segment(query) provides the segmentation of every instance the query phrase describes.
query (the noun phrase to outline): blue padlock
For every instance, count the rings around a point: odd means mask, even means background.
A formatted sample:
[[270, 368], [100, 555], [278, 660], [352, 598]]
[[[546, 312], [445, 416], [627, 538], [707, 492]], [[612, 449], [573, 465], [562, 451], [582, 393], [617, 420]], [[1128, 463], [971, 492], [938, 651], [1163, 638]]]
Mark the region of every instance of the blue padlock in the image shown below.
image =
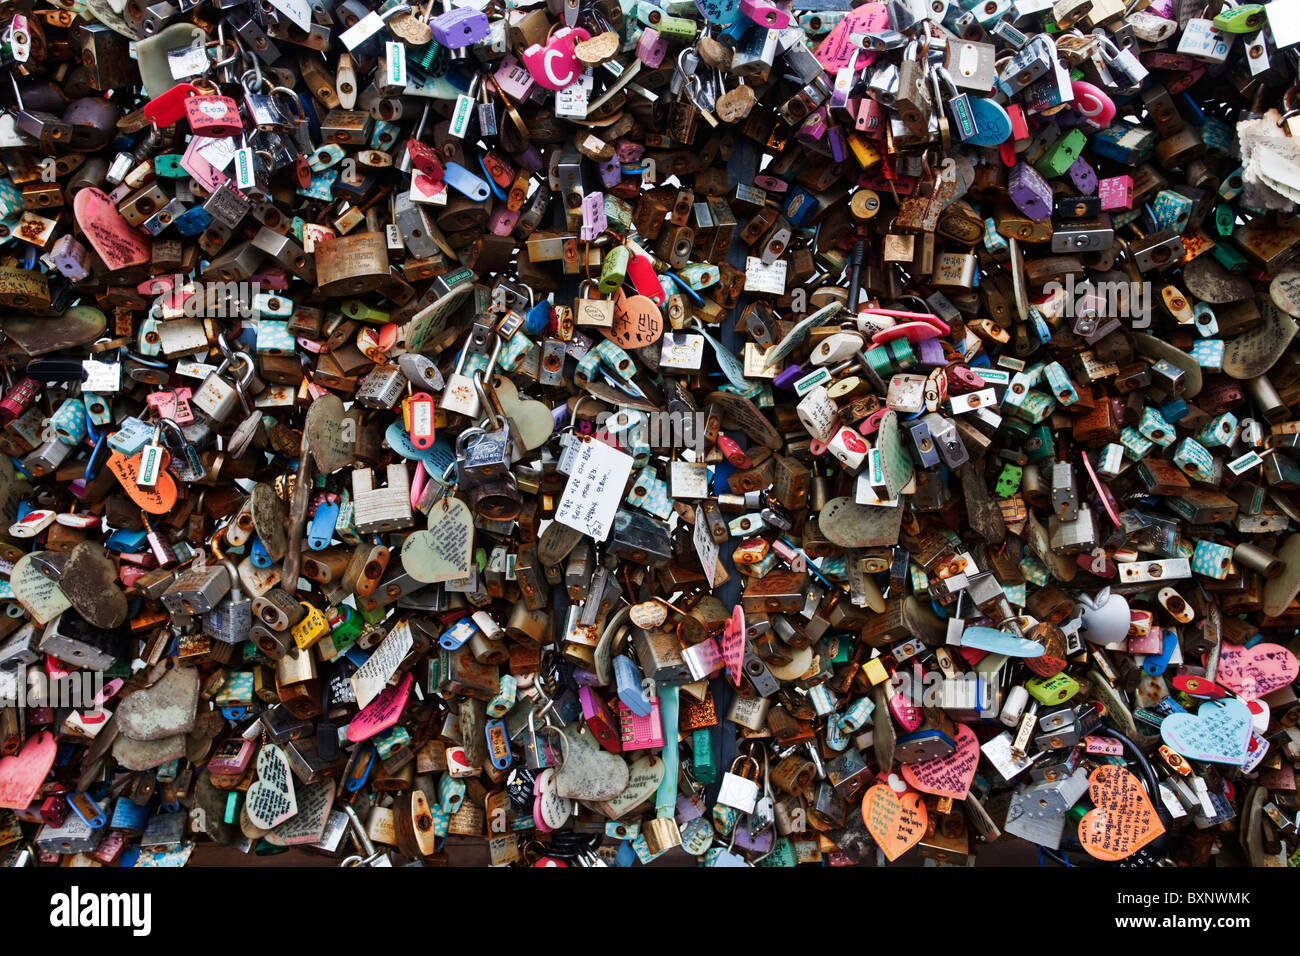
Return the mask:
[[335, 527], [339, 512], [339, 503], [332, 501], [322, 501], [317, 507], [307, 530], [307, 542], [310, 549], [318, 552], [328, 547], [333, 537]]
[[652, 710], [652, 703], [645, 693], [643, 686], [643, 676], [640, 670], [632, 660], [624, 655], [616, 655], [612, 661], [619, 700], [634, 714], [642, 717], [649, 716]]

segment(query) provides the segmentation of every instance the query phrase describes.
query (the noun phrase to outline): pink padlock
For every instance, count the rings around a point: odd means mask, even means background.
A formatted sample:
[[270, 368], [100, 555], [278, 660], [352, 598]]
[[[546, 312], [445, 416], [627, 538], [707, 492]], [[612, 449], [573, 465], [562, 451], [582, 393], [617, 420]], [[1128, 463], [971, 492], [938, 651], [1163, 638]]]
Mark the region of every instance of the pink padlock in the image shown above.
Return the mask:
[[538, 84], [548, 89], [556, 91], [565, 89], [577, 79], [581, 72], [574, 50], [576, 44], [591, 39], [589, 32], [582, 27], [570, 28], [566, 27], [559, 30], [550, 37], [545, 46], [533, 44], [522, 53], [524, 63], [532, 77]]
[[1112, 99], [1101, 89], [1093, 84], [1083, 81], [1072, 81], [1072, 89], [1074, 97], [1073, 109], [1088, 120], [1089, 125], [1098, 130], [1108, 127], [1116, 116], [1117, 109]]
[[529, 70], [524, 67], [512, 54], [503, 58], [494, 75], [495, 82], [505, 94], [515, 101], [522, 101], [528, 98], [534, 88], [535, 82]]
[[489, 228], [492, 234], [499, 236], [508, 236], [513, 230], [519, 219], [519, 213], [511, 210], [504, 204], [497, 203], [488, 221]]
[[784, 29], [790, 25], [791, 18], [789, 13], [769, 3], [759, 2], [759, 0], [740, 0], [739, 9], [742, 15], [746, 16], [760, 26], [772, 30]]
[[861, 434], [865, 436], [869, 436], [876, 433], [880, 427], [880, 422], [889, 410], [886, 406], [886, 408], [881, 408], [874, 412], [858, 425], [858, 429]]
[[636, 52], [637, 58], [646, 66], [651, 69], [657, 69], [662, 63], [669, 48], [667, 41], [653, 27], [646, 27], [643, 32], [638, 42]]

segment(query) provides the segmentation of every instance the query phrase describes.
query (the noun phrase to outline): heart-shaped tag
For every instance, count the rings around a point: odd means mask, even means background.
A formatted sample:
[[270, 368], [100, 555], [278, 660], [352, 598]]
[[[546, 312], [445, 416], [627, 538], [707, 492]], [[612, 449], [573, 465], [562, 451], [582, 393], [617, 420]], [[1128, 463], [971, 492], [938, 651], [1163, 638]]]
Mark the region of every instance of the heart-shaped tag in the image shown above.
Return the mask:
[[156, 484], [152, 487], [142, 487], [137, 484], [143, 449], [128, 459], [120, 453], [115, 451], [111, 453], [107, 462], [107, 466], [117, 478], [127, 495], [143, 510], [151, 514], [166, 514], [173, 508], [177, 500], [177, 490], [175, 482], [170, 473], [164, 470], [159, 473]]
[[299, 797], [299, 810], [296, 815], [279, 826], [266, 836], [267, 843], [274, 846], [291, 846], [318, 842], [323, 836], [335, 796], [335, 787], [332, 779], [328, 779], [304, 787]]
[[269, 830], [297, 814], [298, 808], [289, 762], [282, 749], [275, 744], [265, 744], [259, 753], [257, 764], [258, 779], [247, 790], [245, 808], [250, 820], [258, 827]]
[[544, 444], [554, 431], [555, 421], [550, 408], [542, 402], [520, 397], [514, 383], [504, 376], [497, 376], [494, 380], [494, 387], [503, 412], [511, 421], [514, 431], [527, 450], [532, 451]]
[[628, 784], [619, 795], [601, 804], [602, 812], [611, 819], [617, 819], [649, 799], [658, 790], [665, 771], [665, 763], [659, 756], [645, 755], [634, 761], [630, 768]]
[[95, 187], [85, 187], [76, 191], [74, 199], [74, 214], [78, 224], [110, 272], [150, 262], [153, 245], [150, 240], [126, 221], [108, 195]]
[[895, 860], [918, 842], [925, 835], [928, 819], [926, 807], [920, 795], [910, 790], [898, 795], [892, 787], [884, 783], [879, 783], [868, 789], [862, 804], [862, 814], [865, 825], [889, 861]]
[[36, 625], [42, 626], [55, 619], [64, 611], [71, 607], [71, 603], [57, 583], [45, 575], [33, 561], [31, 554], [25, 554], [16, 561], [10, 575], [10, 586], [15, 599]]
[[1249, 648], [1225, 643], [1220, 650], [1216, 681], [1247, 700], [1266, 696], [1270, 693], [1293, 682], [1300, 673], [1300, 662], [1290, 650], [1278, 644], [1261, 643]]
[[415, 532], [407, 536], [402, 548], [402, 564], [407, 573], [418, 582], [433, 583], [459, 579], [467, 576], [472, 565], [474, 533], [472, 515], [467, 505], [457, 498], [445, 494], [430, 510], [428, 530]]
[[407, 672], [396, 686], [385, 687], [376, 698], [360, 711], [347, 726], [347, 739], [352, 742], [361, 742], [372, 737], [395, 724], [400, 716], [405, 705], [413, 682], [413, 673]]
[[554, 768], [546, 768], [537, 778], [534, 785], [535, 800], [533, 811], [534, 821], [542, 832], [549, 832], [563, 825], [573, 813], [573, 800], [558, 795], [556, 780], [558, 773]]
[[563, 761], [555, 775], [555, 788], [558, 795], [570, 799], [600, 801], [612, 799], [622, 793], [628, 785], [630, 776], [628, 764], [618, 755], [604, 751], [590, 734], [579, 732], [571, 728], [564, 728], [559, 732], [563, 740]]
[[0, 808], [15, 809], [27, 809], [39, 791], [56, 757], [57, 745], [52, 734], [47, 731], [41, 731], [27, 740], [20, 753], [0, 758]]
[[151, 686], [137, 691], [124, 698], [118, 708], [117, 720], [122, 736], [135, 741], [154, 741], [189, 732], [193, 728], [199, 699], [200, 683], [197, 667], [178, 667], [171, 670]]
[[345, 416], [342, 400], [331, 392], [314, 401], [308, 410], [304, 429], [309, 449], [318, 470], [323, 474], [328, 475], [350, 463], [354, 456], [354, 434], [345, 423], [352, 421]]
[[97, 542], [83, 541], [72, 549], [60, 579], [63, 584], [63, 591], [78, 612], [90, 623], [96, 627], [107, 630], [115, 629], [125, 621], [128, 611], [127, 597], [117, 585], [118, 567]]
[[1222, 701], [1208, 701], [1202, 704], [1196, 714], [1176, 713], [1165, 718], [1160, 725], [1161, 737], [1168, 746], [1188, 759], [1241, 766], [1244, 762], [1251, 733], [1252, 716], [1246, 704], [1238, 699], [1230, 698]]
[[1089, 779], [1089, 796], [1095, 806], [1079, 821], [1078, 838], [1085, 851], [1097, 859], [1114, 861], [1126, 858], [1165, 832], [1154, 807], [1136, 777], [1121, 766], [1107, 765], [1094, 770]]
[[911, 786], [923, 792], [956, 799], [965, 799], [977, 768], [980, 755], [979, 743], [974, 732], [966, 725], [958, 724], [955, 739], [956, 749], [950, 754], [914, 764], [903, 764], [902, 775]]

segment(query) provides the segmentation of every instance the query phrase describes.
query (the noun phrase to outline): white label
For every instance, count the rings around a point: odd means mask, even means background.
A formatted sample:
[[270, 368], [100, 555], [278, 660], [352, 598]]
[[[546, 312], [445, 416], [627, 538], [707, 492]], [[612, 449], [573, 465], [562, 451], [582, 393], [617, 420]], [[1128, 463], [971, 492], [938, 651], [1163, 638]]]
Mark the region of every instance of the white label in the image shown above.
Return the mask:
[[183, 377], [202, 380], [217, 370], [217, 366], [191, 361], [184, 361], [177, 363], [175, 368], [177, 375]]
[[359, 708], [364, 708], [383, 690], [392, 675], [413, 646], [413, 639], [409, 625], [403, 622], [394, 629], [350, 679]]
[[785, 294], [787, 267], [786, 262], [779, 260], [769, 265], [764, 264], [760, 258], [751, 256], [746, 259], [744, 291], [780, 295]]
[[271, 5], [291, 19], [303, 31], [311, 31], [311, 8], [307, 0], [270, 0]]
[[236, 185], [241, 189], [248, 189], [254, 187], [256, 180], [254, 162], [254, 151], [250, 148], [241, 148], [235, 152], [235, 175]]
[[714, 586], [717, 563], [718, 547], [709, 530], [708, 524], [702, 508], [696, 508], [696, 519], [692, 538], [696, 552], [699, 557], [710, 587]]
[[633, 465], [633, 458], [589, 437], [580, 439], [571, 467], [569, 478], [554, 519], [587, 535], [599, 542], [605, 541], [610, 533], [614, 516]]
[[207, 73], [209, 63], [205, 48], [201, 43], [197, 45], [173, 49], [168, 51], [168, 64], [173, 79], [180, 80], [188, 77]]
[[1246, 471], [1258, 466], [1263, 463], [1260, 455], [1253, 451], [1250, 451], [1240, 457], [1232, 461], [1227, 463], [1227, 466], [1234, 475], [1240, 475]]
[[406, 56], [405, 44], [401, 42], [389, 41], [386, 45], [386, 55], [385, 60], [387, 79], [386, 85], [392, 87], [405, 87], [407, 83]]
[[215, 168], [224, 172], [234, 159], [237, 148], [233, 139], [228, 137], [210, 139], [202, 138], [203, 144], [196, 148], [199, 156]]
[[340, 39], [350, 52], [384, 27], [384, 22], [377, 12], [371, 10], [366, 16], [340, 35]]

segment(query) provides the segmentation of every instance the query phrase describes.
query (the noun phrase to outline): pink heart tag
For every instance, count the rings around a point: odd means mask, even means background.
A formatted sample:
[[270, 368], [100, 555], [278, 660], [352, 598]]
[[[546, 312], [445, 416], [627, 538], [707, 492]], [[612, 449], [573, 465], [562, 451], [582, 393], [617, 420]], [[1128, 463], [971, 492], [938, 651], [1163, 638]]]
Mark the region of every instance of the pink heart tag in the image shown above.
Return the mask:
[[413, 676], [409, 671], [396, 686], [385, 687], [374, 700], [361, 710], [348, 725], [346, 734], [349, 741], [358, 742], [366, 740], [385, 730], [395, 724], [403, 710], [413, 682]]
[[902, 776], [912, 787], [923, 792], [956, 799], [964, 799], [967, 795], [978, 764], [981, 751], [975, 734], [968, 726], [959, 724], [956, 739], [956, 749], [950, 754], [913, 764], [903, 764]]
[[18, 754], [0, 759], [0, 808], [25, 809], [30, 805], [41, 787], [55, 759], [57, 748], [53, 735], [47, 731], [41, 731], [29, 739]]
[[1216, 681], [1239, 695], [1247, 701], [1266, 696], [1273, 691], [1290, 684], [1300, 672], [1300, 663], [1292, 652], [1279, 644], [1261, 643], [1249, 648], [1224, 643], [1220, 652]]
[[126, 221], [106, 194], [97, 188], [86, 187], [77, 191], [74, 200], [74, 212], [78, 224], [109, 270], [113, 271], [149, 262], [151, 258], [151, 241]]

